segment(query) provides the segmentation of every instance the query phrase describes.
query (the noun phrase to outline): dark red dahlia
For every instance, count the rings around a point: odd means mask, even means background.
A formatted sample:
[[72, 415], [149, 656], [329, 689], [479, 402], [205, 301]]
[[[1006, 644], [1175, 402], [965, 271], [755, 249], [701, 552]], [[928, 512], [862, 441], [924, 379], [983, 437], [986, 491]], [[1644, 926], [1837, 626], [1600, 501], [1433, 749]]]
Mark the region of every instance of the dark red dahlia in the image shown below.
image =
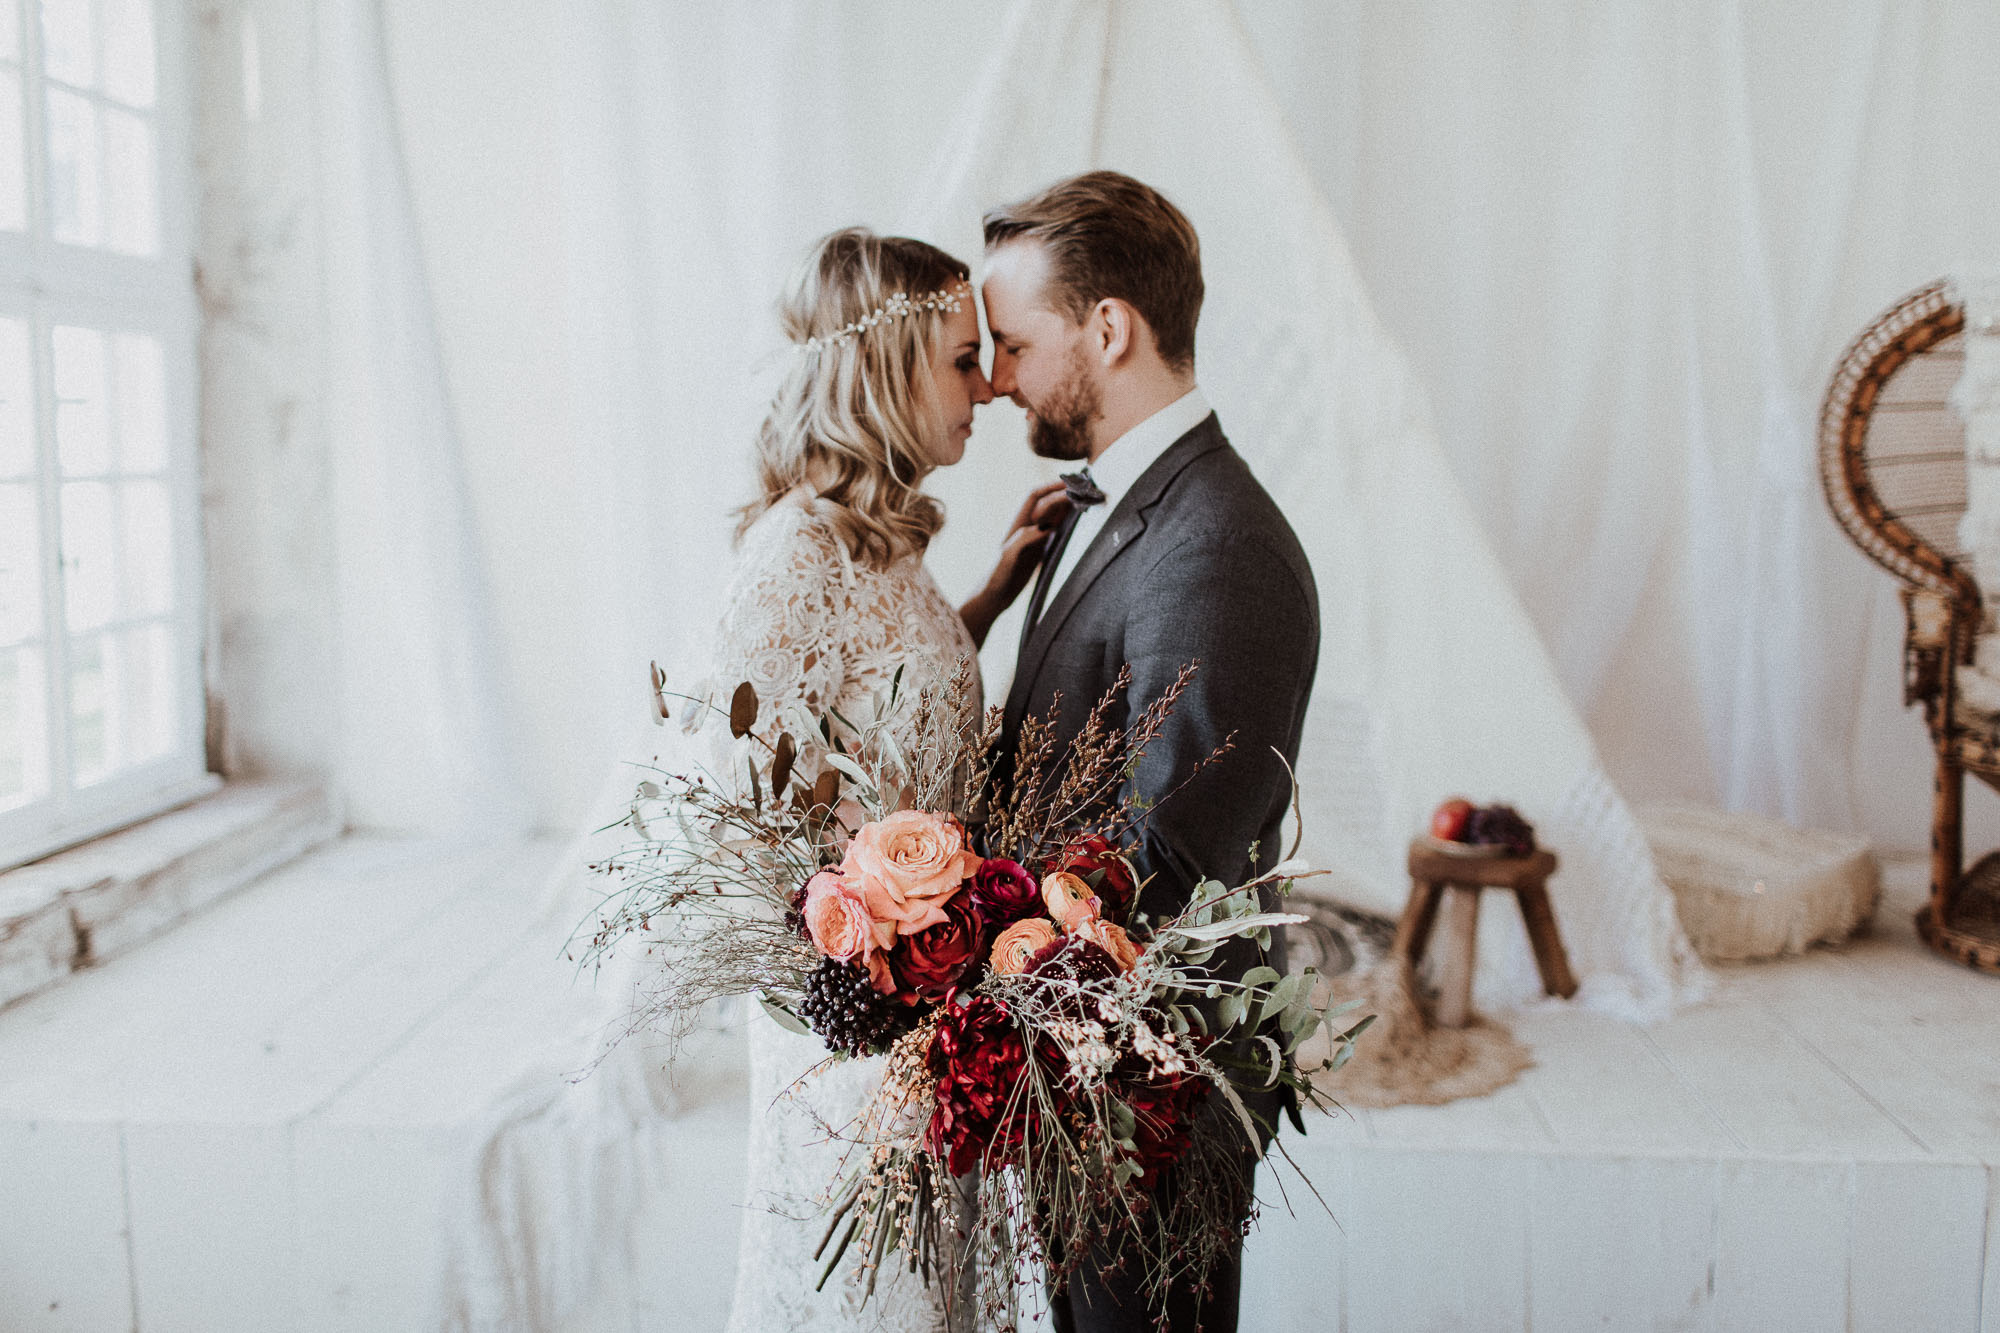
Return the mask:
[[1191, 1073], [1178, 1076], [1155, 1075], [1142, 1081], [1118, 1080], [1113, 1084], [1116, 1094], [1133, 1113], [1136, 1123], [1133, 1139], [1136, 1149], [1134, 1160], [1142, 1172], [1131, 1185], [1140, 1194], [1151, 1193], [1161, 1172], [1180, 1159], [1189, 1147], [1194, 1111], [1209, 1088], [1205, 1080]]
[[1063, 979], [1082, 984], [1107, 980], [1120, 974], [1116, 962], [1097, 944], [1079, 937], [1062, 935], [1032, 956], [1024, 970], [1028, 974]]
[[966, 1175], [982, 1165], [999, 1162], [1020, 1146], [1029, 1128], [1024, 1102], [1014, 1102], [1028, 1056], [1007, 1008], [984, 995], [961, 996], [943, 1007], [928, 1059], [936, 1084], [936, 1106], [927, 1131], [926, 1146], [933, 1153], [945, 1156], [952, 1175]]
[[1101, 900], [1106, 918], [1122, 924], [1128, 921], [1136, 890], [1133, 870], [1122, 849], [1100, 835], [1094, 834], [1070, 841], [1049, 866], [1051, 871], [1068, 871], [1084, 879]]

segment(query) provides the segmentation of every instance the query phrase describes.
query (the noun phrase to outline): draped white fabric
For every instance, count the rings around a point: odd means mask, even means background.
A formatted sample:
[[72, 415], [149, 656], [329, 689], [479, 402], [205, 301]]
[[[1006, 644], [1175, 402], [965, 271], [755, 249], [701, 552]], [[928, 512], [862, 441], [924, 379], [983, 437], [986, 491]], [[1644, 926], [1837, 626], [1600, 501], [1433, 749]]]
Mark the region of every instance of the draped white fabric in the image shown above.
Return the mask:
[[1318, 178], [1333, 197], [1374, 295], [1432, 397], [1447, 453], [1621, 785], [1632, 796], [1694, 798], [1872, 834], [1889, 849], [1921, 849], [1928, 824], [1928, 753], [1918, 720], [1900, 710], [1896, 656], [1901, 624], [1890, 581], [1862, 562], [1825, 515], [1810, 450], [1817, 403], [1840, 347], [1899, 295], [2000, 246], [2000, 141], [1983, 131], [2000, 79], [2000, 12], [1987, 5], [1808, 4], [1323, 6], [1281, 1], [1241, 6]]
[[[1887, 583], [1853, 555], [1820, 510], [1807, 443], [1820, 383], [1842, 341], [1898, 293], [1975, 255], [1993, 235], [2000, 145], [1978, 130], [1995, 91], [2000, 19], [1985, 5], [1412, 6], [1271, 0], [1236, 7], [1315, 182], [1333, 203], [1370, 294], [1433, 404], [1445, 455], [1621, 787], [1642, 795], [1692, 796], [1870, 832], [1892, 848], [1920, 843], [1926, 790], [1922, 737], [1895, 702], [1895, 613]], [[512, 706], [475, 720], [518, 742], [521, 777], [545, 823], [574, 824], [623, 741], [615, 719], [639, 697], [633, 663], [669, 654], [711, 619], [727, 506], [742, 494], [772, 292], [811, 235], [848, 220], [899, 223], [1014, 10], [974, 4], [688, 6], [499, 4], [468, 29], [464, 7], [439, 0], [390, 12], [391, 81], [497, 636], [496, 666]], [[963, 591], [1001, 522], [989, 496], [1025, 481], [1006, 407], [985, 413], [971, 463], [939, 480], [956, 518], [938, 558], [949, 590]], [[1016, 134], [1094, 134], [1084, 78], [1049, 88]], [[1053, 22], [1039, 9], [1025, 24], [1050, 47], [1102, 48], [1104, 16]], [[353, 635], [348, 655], [375, 666], [409, 646], [406, 635]], [[1202, 53], [1160, 18], [1156, 58], [1198, 61]]]

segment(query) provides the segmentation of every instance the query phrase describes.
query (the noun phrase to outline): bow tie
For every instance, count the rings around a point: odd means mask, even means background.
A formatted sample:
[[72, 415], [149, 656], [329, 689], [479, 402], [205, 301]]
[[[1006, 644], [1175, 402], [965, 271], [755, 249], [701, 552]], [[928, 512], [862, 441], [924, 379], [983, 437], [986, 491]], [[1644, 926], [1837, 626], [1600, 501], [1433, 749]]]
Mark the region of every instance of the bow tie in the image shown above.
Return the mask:
[[1077, 472], [1061, 474], [1060, 479], [1064, 486], [1067, 497], [1072, 505], [1079, 511], [1105, 502], [1107, 496], [1096, 486], [1087, 466]]

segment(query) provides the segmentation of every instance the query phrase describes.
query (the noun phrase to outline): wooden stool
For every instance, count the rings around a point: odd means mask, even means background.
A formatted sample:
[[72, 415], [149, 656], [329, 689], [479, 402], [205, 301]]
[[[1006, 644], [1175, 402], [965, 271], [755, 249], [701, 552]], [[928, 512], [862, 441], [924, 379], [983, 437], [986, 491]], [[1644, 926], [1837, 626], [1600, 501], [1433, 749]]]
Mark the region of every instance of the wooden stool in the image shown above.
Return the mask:
[[1449, 936], [1450, 957], [1446, 960], [1436, 1021], [1440, 1026], [1463, 1027], [1469, 1021], [1479, 896], [1484, 887], [1512, 889], [1516, 895], [1547, 994], [1569, 998], [1577, 989], [1558, 930], [1545, 883], [1559, 864], [1554, 854], [1542, 848], [1525, 857], [1463, 855], [1441, 850], [1426, 837], [1411, 842], [1407, 862], [1414, 885], [1391, 949], [1416, 967], [1423, 958], [1442, 901], [1451, 922]]

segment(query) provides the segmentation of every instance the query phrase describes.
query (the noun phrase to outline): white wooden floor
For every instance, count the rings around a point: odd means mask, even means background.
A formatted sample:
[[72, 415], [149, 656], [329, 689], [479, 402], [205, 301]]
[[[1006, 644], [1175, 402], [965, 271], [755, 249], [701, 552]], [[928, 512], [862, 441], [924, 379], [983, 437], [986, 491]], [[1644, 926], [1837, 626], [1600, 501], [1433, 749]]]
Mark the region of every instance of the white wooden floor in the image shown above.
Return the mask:
[[[1842, 951], [1727, 972], [1715, 1001], [1646, 1031], [1559, 1006], [1512, 1019], [1539, 1061], [1517, 1084], [1483, 1100], [1331, 1118], [1291, 1148], [1335, 1210], [1336, 1224], [1294, 1189], [1295, 1217], [1274, 1202], [1248, 1249], [1245, 1330], [1585, 1329], [1590, 1328], [2000, 1330], [2000, 982], [1937, 961], [1916, 943], [1906, 918], [1920, 888], [1908, 867], [1896, 870], [1877, 934]], [[430, 1327], [450, 1197], [470, 1133], [499, 1092], [573, 1043], [582, 1004], [539, 905], [556, 845], [480, 846], [350, 839], [300, 861], [137, 952], [0, 1013], [0, 1329], [409, 1329]], [[579, 1330], [715, 1330], [727, 1306], [740, 1204], [745, 1109], [740, 1074], [724, 1064], [655, 1140], [664, 1182], [630, 1236], [640, 1285], [576, 1322]]]

